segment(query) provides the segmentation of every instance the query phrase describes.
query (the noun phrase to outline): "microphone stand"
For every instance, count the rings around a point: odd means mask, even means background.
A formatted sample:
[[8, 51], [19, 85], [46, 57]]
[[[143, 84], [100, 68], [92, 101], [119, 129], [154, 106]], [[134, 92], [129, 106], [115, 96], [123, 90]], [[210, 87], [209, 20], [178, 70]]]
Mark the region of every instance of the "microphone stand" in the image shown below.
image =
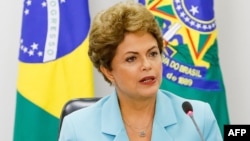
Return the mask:
[[193, 115], [190, 115], [190, 117], [192, 120], [197, 130], [202, 141], [205, 141], [204, 137], [203, 137], [199, 128], [198, 127], [198, 126], [193, 117]]

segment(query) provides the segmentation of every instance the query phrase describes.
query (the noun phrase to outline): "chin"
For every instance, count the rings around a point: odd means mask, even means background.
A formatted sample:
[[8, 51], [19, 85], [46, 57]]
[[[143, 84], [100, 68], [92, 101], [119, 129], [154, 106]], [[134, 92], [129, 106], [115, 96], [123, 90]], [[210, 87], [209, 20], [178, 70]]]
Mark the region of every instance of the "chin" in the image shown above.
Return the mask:
[[142, 90], [142, 95], [143, 95], [147, 97], [151, 97], [156, 95], [158, 91], [159, 87], [156, 88], [155, 86], [155, 88], [145, 89]]

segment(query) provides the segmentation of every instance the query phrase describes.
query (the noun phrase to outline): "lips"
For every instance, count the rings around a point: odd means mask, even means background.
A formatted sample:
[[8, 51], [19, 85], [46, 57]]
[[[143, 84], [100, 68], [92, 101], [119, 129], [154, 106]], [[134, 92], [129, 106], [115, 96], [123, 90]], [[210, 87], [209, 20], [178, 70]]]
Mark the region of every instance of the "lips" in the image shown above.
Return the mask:
[[153, 84], [156, 80], [157, 79], [153, 76], [146, 76], [148, 77], [144, 77], [138, 82], [145, 84]]

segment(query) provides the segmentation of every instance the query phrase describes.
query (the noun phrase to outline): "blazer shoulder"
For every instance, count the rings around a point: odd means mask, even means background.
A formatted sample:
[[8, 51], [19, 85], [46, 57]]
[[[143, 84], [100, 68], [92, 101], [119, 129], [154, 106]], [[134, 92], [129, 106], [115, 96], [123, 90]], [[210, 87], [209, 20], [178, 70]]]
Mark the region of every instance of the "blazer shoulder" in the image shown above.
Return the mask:
[[209, 104], [209, 103], [199, 100], [185, 98], [177, 95], [169, 91], [163, 90], [159, 90], [160, 95], [168, 96], [166, 97], [169, 98], [173, 104], [174, 105], [181, 105], [186, 101], [190, 103], [195, 113], [196, 112], [200, 112], [209, 110], [210, 112], [211, 108]]

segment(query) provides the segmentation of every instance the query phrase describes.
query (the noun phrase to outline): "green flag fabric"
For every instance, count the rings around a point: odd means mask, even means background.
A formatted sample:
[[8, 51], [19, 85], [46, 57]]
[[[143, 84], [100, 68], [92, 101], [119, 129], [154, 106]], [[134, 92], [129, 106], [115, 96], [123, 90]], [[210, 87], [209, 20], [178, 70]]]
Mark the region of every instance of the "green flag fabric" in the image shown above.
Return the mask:
[[209, 103], [214, 113], [222, 133], [223, 133], [224, 124], [229, 124], [229, 118], [226, 99], [226, 94], [219, 62], [218, 54], [217, 33], [213, 6], [213, 0], [139, 0], [139, 2], [143, 4], [153, 13], [161, 28], [164, 36], [165, 48], [163, 54], [163, 80], [161, 88], [167, 90], [185, 98], [194, 99], [204, 101]]
[[16, 111], [14, 133], [13, 141], [56, 141], [58, 136], [61, 111], [65, 103], [73, 98], [86, 97], [93, 97], [93, 82], [92, 65], [87, 54], [88, 46], [88, 35], [90, 24], [90, 19], [88, 7], [88, 1], [82, 0], [75, 0], [67, 1], [63, 0], [59, 1], [55, 0], [37, 0], [33, 1], [29, 0], [25, 0], [24, 3], [22, 27], [21, 36], [21, 41], [19, 53], [18, 75], [17, 82]]

